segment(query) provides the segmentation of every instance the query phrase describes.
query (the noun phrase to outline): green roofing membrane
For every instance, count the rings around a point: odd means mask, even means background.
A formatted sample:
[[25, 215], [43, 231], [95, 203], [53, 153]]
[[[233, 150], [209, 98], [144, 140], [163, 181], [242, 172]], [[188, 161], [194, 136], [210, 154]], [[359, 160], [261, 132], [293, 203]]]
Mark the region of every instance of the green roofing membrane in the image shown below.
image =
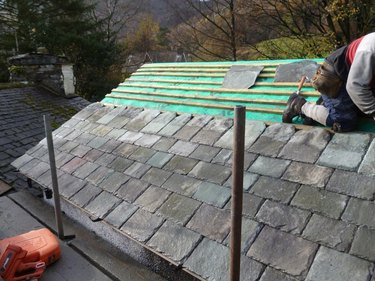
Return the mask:
[[[242, 61], [230, 62], [201, 62], [179, 63], [161, 63], [145, 64], [104, 98], [102, 102], [106, 104], [129, 106], [156, 109], [164, 111], [173, 111], [181, 113], [185, 113], [233, 117], [233, 108], [237, 105], [246, 106], [246, 118], [250, 120], [257, 120], [267, 122], [282, 122], [281, 117], [287, 101], [291, 93], [297, 90], [298, 82], [287, 83], [274, 81], [276, 69], [280, 64], [284, 64], [305, 61], [302, 59], [284, 60]], [[259, 65], [264, 67], [253, 86], [248, 89], [227, 89], [222, 87], [225, 75], [232, 65]], [[309, 102], [315, 102], [320, 94], [313, 89], [309, 83], [305, 83], [301, 93]], [[366, 131], [375, 132], [374, 122], [362, 122], [360, 129]], [[323, 62], [323, 59], [308, 59], [319, 63]], [[297, 118], [294, 123], [302, 123]]]

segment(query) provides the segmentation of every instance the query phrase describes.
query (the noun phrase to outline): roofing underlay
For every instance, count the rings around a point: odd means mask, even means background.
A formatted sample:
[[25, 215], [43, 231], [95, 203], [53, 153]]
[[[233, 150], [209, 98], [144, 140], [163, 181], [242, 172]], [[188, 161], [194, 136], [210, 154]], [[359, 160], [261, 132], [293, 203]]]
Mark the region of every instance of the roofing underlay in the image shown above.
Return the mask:
[[[149, 108], [187, 113], [229, 117], [233, 117], [233, 106], [238, 105], [246, 106], [246, 118], [250, 120], [257, 120], [269, 123], [281, 122], [281, 116], [291, 93], [297, 90], [299, 78], [292, 82], [274, 82], [275, 76], [278, 66], [308, 61], [321, 63], [323, 59], [292, 59], [288, 60], [243, 61], [231, 62], [210, 62], [188, 63], [163, 63], [145, 64], [104, 98], [102, 102], [106, 104], [120, 105]], [[257, 79], [255, 85], [247, 89], [222, 88], [224, 78], [231, 66], [260, 66], [264, 67]], [[315, 102], [320, 94], [312, 88], [310, 83], [306, 83], [302, 90], [301, 95], [311, 102]], [[358, 129], [362, 131], [375, 132], [375, 124], [370, 120], [362, 120]], [[301, 123], [301, 120], [296, 120], [296, 123]]]

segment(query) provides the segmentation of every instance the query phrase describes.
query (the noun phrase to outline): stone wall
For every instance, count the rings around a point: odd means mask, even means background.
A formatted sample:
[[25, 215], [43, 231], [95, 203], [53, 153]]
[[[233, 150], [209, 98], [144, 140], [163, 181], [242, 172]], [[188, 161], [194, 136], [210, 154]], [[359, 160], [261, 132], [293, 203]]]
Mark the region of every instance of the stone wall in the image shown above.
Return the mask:
[[8, 59], [10, 67], [10, 80], [16, 82], [26, 82], [41, 86], [59, 95], [67, 97], [71, 97], [75, 96], [73, 68], [72, 64], [68, 63], [67, 59], [64, 57], [47, 54], [31, 53], [14, 56]]

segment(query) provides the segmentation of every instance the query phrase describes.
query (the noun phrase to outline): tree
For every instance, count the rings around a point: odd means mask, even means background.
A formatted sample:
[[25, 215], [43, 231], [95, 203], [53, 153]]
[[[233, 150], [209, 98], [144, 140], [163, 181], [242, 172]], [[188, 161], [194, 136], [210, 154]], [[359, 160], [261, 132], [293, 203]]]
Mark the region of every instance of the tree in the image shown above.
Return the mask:
[[[169, 2], [184, 23], [171, 33], [171, 39], [176, 43], [174, 44], [184, 48], [188, 48], [189, 53], [198, 58], [204, 60], [209, 59], [232, 60], [237, 60], [238, 54], [238, 45], [239, 35], [236, 28], [237, 22], [237, 8], [235, 4], [235, 0], [212, 0], [208, 1], [186, 0], [181, 1], [188, 7], [188, 12], [182, 10], [173, 2]], [[191, 40], [189, 43], [186, 39]]]

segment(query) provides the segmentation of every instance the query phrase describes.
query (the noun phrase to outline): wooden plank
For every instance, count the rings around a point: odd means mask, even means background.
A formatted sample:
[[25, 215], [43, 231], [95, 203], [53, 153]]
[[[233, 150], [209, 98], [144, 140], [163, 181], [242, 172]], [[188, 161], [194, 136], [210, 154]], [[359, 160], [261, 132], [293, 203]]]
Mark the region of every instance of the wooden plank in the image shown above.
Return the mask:
[[230, 97], [205, 96], [201, 95], [181, 94], [168, 93], [158, 92], [152, 92], [132, 90], [118, 90], [116, 89], [112, 91], [111, 95], [114, 93], [120, 93], [136, 95], [136, 94], [154, 96], [158, 96], [175, 98], [194, 99], [208, 100], [213, 101], [236, 102], [258, 103], [261, 104], [284, 105], [288, 104], [286, 100], [263, 99], [240, 98]]
[[[152, 68], [141, 68], [136, 71], [139, 72], [187, 72], [212, 73], [226, 73], [230, 68], [231, 67], [225, 68], [182, 68], [178, 67], [172, 68], [165, 68], [156, 67]], [[267, 68], [267, 67], [262, 70], [262, 72], [275, 72], [277, 68], [271, 67]]]
[[[205, 92], [228, 93], [238, 93], [257, 94], [261, 94], [268, 95], [266, 94], [277, 95], [289, 95], [292, 93], [287, 90], [272, 90], [250, 89], [237, 89], [215, 88], [205, 88], [195, 87], [173, 86], [169, 86], [153, 85], [149, 86], [141, 84], [128, 84], [122, 83], [118, 86], [127, 87], [132, 87], [149, 88], [158, 89], [179, 90], [190, 91], [201, 92]], [[306, 92], [301, 92], [301, 96], [320, 96], [319, 92], [315, 91], [310, 91]]]
[[[171, 100], [157, 99], [140, 97], [121, 95], [117, 95], [110, 94], [105, 96], [109, 98], [125, 99], [129, 99], [134, 100], [151, 102], [160, 103], [164, 103], [178, 105], [182, 105], [199, 107], [212, 108], [218, 109], [233, 110], [233, 105], [215, 104], [193, 103], [195, 102], [181, 102], [181, 100]], [[246, 111], [268, 113], [280, 114], [284, 113], [282, 109], [261, 108], [251, 107], [246, 107]]]
[[[253, 61], [253, 63], [248, 63], [244, 62], [238, 63], [230, 63], [232, 62], [227, 63], [219, 64], [221, 63], [216, 64], [204, 63], [150, 63], [142, 65], [141, 68], [154, 68], [152, 67], [167, 68], [175, 67], [182, 68], [227, 68], [233, 66], [231, 65], [258, 66], [272, 66], [277, 67], [278, 65], [285, 64], [293, 63], [293, 61], [280, 61], [276, 62], [272, 61], [267, 62], [263, 61], [264, 62], [259, 62]], [[322, 62], [317, 62], [318, 64], [322, 64]], [[297, 60], [299, 61], [294, 61], [297, 62], [302, 60]]]
[[[204, 73], [190, 73], [172, 72], [136, 72], [131, 75], [133, 76], [160, 76], [189, 77], [207, 77], [220, 78], [224, 78], [225, 74], [209, 73], [210, 74]], [[257, 77], [266, 78], [272, 78], [276, 75], [273, 73], [262, 73]]]

